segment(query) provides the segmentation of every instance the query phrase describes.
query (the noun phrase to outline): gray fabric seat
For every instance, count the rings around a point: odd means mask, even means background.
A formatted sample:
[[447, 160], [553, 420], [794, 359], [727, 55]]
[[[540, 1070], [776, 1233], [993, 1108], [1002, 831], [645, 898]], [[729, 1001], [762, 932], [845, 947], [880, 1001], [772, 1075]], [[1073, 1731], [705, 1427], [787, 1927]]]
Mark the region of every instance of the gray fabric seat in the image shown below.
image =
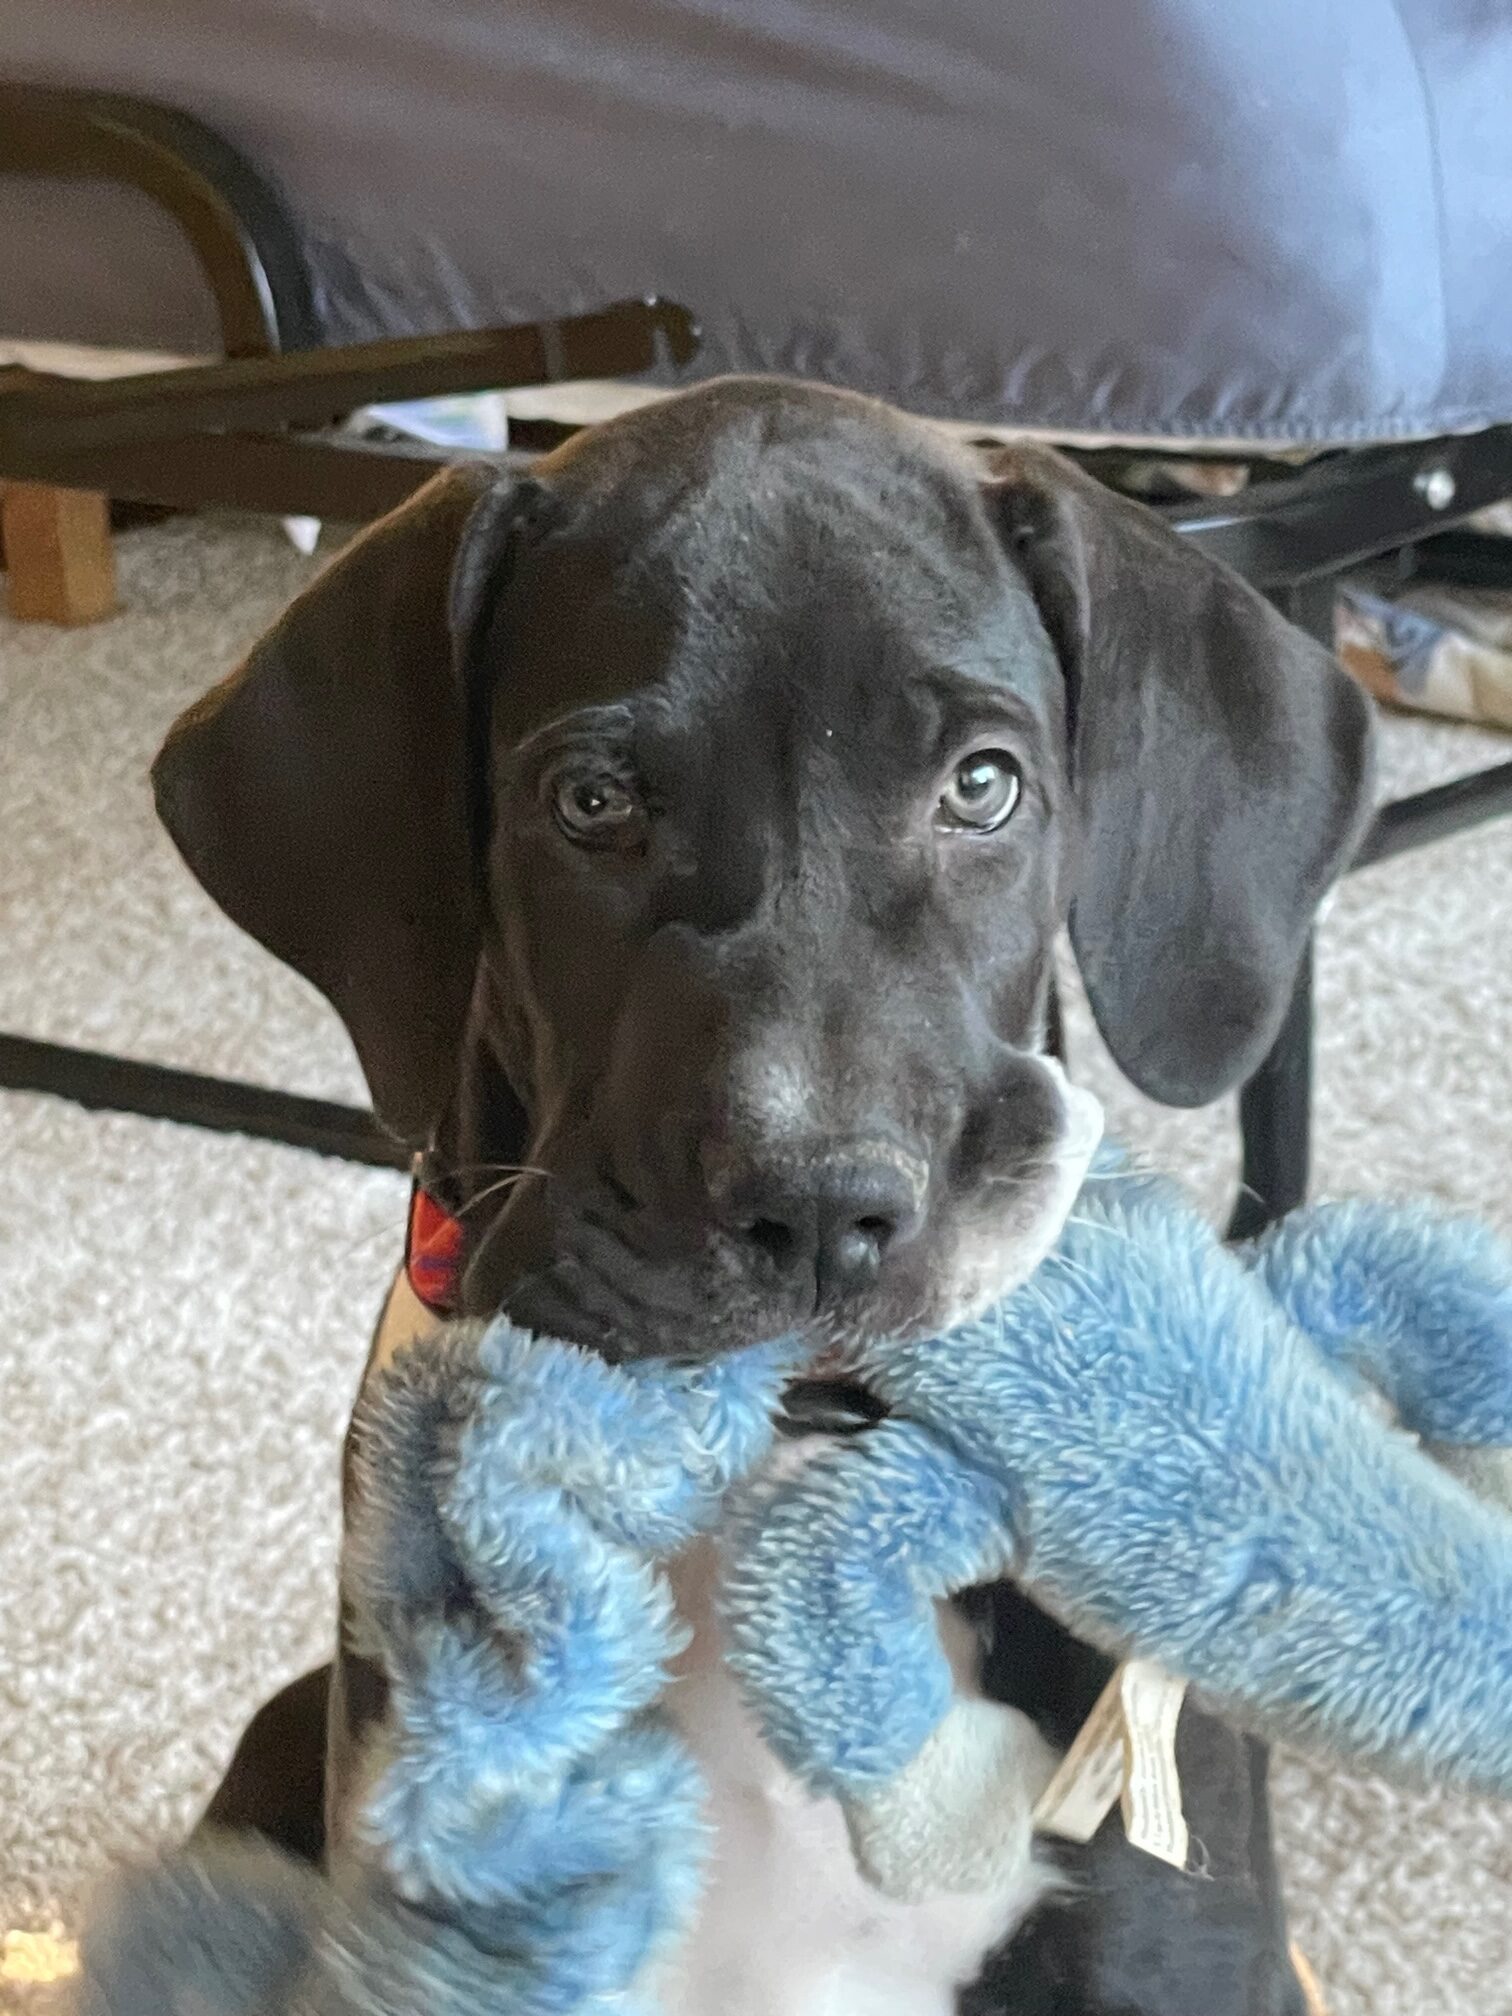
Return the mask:
[[[1085, 433], [1341, 443], [1475, 428], [1512, 416], [1512, 12], [1483, 0], [1134, 0], [1082, 10], [1045, 0], [476, 0], [18, 0], [0, 33], [0, 72], [29, 81], [136, 92], [199, 115], [282, 186], [313, 264], [326, 336], [342, 340], [555, 315], [653, 289], [691, 305], [707, 332], [696, 370], [776, 369], [851, 383], [932, 414]], [[0, 215], [0, 334], [213, 350], [214, 320], [170, 225], [130, 192], [12, 183]]]

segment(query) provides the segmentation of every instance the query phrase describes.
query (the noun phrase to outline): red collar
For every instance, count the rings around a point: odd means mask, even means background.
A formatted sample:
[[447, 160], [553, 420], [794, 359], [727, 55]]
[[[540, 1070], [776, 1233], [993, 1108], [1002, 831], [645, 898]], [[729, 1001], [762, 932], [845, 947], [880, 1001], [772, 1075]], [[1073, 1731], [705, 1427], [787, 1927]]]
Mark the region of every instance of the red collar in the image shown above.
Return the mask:
[[459, 1307], [463, 1259], [464, 1227], [460, 1219], [450, 1214], [423, 1186], [422, 1177], [417, 1173], [412, 1188], [404, 1269], [412, 1291], [426, 1308], [441, 1316], [455, 1315]]

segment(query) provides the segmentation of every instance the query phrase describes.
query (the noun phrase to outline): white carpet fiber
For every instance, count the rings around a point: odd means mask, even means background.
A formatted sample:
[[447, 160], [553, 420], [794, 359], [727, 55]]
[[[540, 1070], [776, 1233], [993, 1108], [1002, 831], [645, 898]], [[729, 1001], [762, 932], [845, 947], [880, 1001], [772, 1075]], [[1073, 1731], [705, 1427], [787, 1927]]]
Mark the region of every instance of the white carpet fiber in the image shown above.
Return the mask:
[[[379, 1297], [402, 1239], [404, 1181], [290, 1150], [0, 1093], [0, 1406], [0, 1931], [73, 1924], [86, 1885], [110, 1859], [176, 1837], [209, 1791], [244, 1718], [275, 1687], [325, 1656], [331, 1639], [339, 1439]], [[362, 1096], [349, 1045], [315, 994], [240, 937], [198, 892], [155, 827], [143, 772], [174, 712], [225, 670], [310, 573], [273, 525], [227, 518], [174, 522], [121, 541], [124, 614], [82, 633], [0, 624], [0, 1026], [336, 1097]], [[1342, 891], [1325, 926], [1320, 976], [1319, 1188], [1428, 1193], [1512, 1227], [1512, 828], [1503, 826], [1361, 876]], [[1445, 1797], [1409, 1795], [1286, 1759], [1278, 1768], [1279, 1827], [1297, 1932], [1338, 2016], [1505, 2016], [1512, 2007], [1512, 1813]], [[1234, 1169], [1227, 1114], [1164, 1115], [1120, 1088], [1077, 1014], [1075, 1064], [1107, 1098], [1114, 1126], [1190, 1177], [1218, 1207]], [[1507, 756], [1506, 738], [1396, 721], [1387, 725], [1388, 786], [1395, 792]], [[25, 2007], [31, 1950], [18, 1940], [0, 1961], [0, 2011]]]

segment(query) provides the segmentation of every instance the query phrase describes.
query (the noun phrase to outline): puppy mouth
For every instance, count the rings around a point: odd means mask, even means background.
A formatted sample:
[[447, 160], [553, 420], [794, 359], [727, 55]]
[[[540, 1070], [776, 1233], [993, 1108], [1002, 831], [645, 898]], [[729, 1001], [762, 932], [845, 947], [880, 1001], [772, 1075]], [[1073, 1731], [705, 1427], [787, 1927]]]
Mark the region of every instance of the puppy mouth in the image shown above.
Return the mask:
[[824, 1302], [812, 1281], [800, 1288], [769, 1258], [715, 1229], [694, 1243], [648, 1213], [605, 1212], [600, 1200], [568, 1206], [559, 1213], [551, 1258], [516, 1282], [504, 1305], [509, 1316], [529, 1329], [570, 1340], [613, 1360], [660, 1356], [705, 1359], [779, 1338], [791, 1338], [805, 1361], [805, 1378], [847, 1382], [868, 1348], [885, 1338], [915, 1341], [970, 1319], [1026, 1278], [1054, 1242], [1080, 1183], [1091, 1148], [993, 1185], [990, 1209], [968, 1212], [939, 1239], [926, 1239], [866, 1289], [834, 1302]]
[[822, 1277], [733, 1225], [647, 1204], [613, 1170], [580, 1164], [575, 1179], [563, 1172], [550, 1189], [550, 1214], [529, 1244], [535, 1256], [510, 1277], [495, 1305], [527, 1328], [568, 1339], [613, 1360], [660, 1356], [705, 1359], [778, 1338], [792, 1339], [814, 1377], [844, 1378], [865, 1350], [888, 1336], [915, 1342], [969, 1320], [1025, 1280], [1057, 1239], [1102, 1134], [1102, 1111], [1095, 1097], [1069, 1084], [1057, 1065], [1043, 1059], [1042, 1091], [1016, 1106], [1004, 1103], [996, 1142], [977, 1137], [966, 1166], [955, 1171], [957, 1193], [937, 1199], [933, 1220], [882, 1260], [871, 1280], [831, 1295]]
[[506, 1313], [526, 1327], [580, 1344], [616, 1361], [658, 1355], [701, 1359], [777, 1337], [804, 1335], [806, 1312], [781, 1295], [737, 1250], [735, 1241], [713, 1231], [694, 1241], [685, 1229], [637, 1205], [621, 1185], [596, 1185], [559, 1205], [554, 1224], [551, 1257], [514, 1284], [505, 1302]]
[[827, 1300], [816, 1279], [787, 1271], [780, 1256], [720, 1228], [681, 1226], [642, 1207], [624, 1208], [627, 1192], [599, 1187], [557, 1203], [550, 1256], [515, 1282], [504, 1299], [504, 1312], [526, 1328], [572, 1341], [617, 1361], [657, 1355], [704, 1359], [778, 1339], [790, 1340], [807, 1365], [827, 1377], [840, 1377], [867, 1342], [914, 1327], [904, 1321], [898, 1283], [887, 1277], [838, 1303]]

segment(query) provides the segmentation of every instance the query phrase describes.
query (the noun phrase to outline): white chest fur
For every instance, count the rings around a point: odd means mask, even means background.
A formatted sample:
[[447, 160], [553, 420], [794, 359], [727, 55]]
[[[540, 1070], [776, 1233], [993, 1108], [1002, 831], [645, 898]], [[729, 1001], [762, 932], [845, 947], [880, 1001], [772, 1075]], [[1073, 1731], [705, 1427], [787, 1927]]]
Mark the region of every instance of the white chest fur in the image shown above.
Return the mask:
[[963, 1888], [941, 1889], [908, 1902], [886, 1893], [860, 1874], [841, 1807], [809, 1795], [765, 1747], [724, 1663], [713, 1599], [718, 1572], [717, 1542], [702, 1542], [673, 1566], [677, 1605], [694, 1632], [666, 1705], [704, 1770], [713, 1840], [708, 1882], [698, 1920], [689, 1938], [658, 1968], [649, 2002], [665, 2016], [953, 2016], [957, 1990], [977, 1977], [985, 1957], [1055, 1882], [1030, 1854], [1027, 1814], [1056, 1761], [1025, 1718], [1010, 1710], [973, 1699], [975, 1651], [963, 1631], [952, 1651], [965, 1695], [942, 1741], [891, 1797], [884, 1822], [899, 1849], [922, 1864], [959, 1862], [964, 1836], [999, 1830], [991, 1851], [970, 1850]]

